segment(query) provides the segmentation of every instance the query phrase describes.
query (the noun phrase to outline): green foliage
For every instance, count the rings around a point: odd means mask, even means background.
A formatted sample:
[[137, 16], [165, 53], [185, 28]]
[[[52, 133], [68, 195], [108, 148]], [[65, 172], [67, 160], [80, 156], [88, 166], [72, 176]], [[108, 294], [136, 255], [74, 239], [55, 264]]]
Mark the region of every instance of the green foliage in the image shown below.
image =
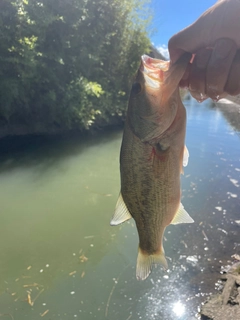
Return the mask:
[[112, 118], [120, 118], [124, 117], [131, 80], [138, 66], [140, 56], [150, 48], [147, 30], [150, 16], [144, 1], [134, 0], [7, 0], [0, 0], [0, 119], [4, 118], [9, 124], [17, 122], [25, 124], [34, 128], [69, 129], [88, 129], [93, 125], [105, 125], [111, 123]]

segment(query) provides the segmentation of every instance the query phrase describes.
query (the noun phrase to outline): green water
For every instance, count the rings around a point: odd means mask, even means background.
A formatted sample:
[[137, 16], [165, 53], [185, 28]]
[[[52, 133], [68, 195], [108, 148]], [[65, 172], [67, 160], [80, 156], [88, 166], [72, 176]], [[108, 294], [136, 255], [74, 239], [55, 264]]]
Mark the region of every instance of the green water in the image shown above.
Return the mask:
[[22, 140], [20, 148], [3, 146], [0, 156], [0, 210], [1, 214], [0, 233], [0, 315], [5, 319], [23, 320], [48, 319], [72, 319], [149, 320], [195, 319], [197, 307], [208, 294], [214, 291], [214, 284], [217, 280], [221, 265], [227, 264], [232, 253], [239, 253], [240, 246], [238, 234], [240, 229], [234, 221], [240, 219], [239, 185], [240, 181], [240, 146], [239, 135], [227, 123], [219, 111], [211, 108], [206, 103], [201, 106], [189, 100], [186, 104], [188, 115], [187, 144], [190, 154], [189, 164], [182, 179], [183, 204], [195, 221], [192, 225], [170, 226], [166, 232], [164, 247], [169, 260], [169, 271], [165, 272], [157, 267], [146, 281], [140, 282], [135, 279], [135, 268], [138, 240], [133, 220], [119, 227], [110, 227], [109, 222], [111, 218], [119, 192], [119, 154], [122, 132], [118, 131], [101, 134], [88, 138], [62, 138], [47, 140], [32, 139], [27, 141]]

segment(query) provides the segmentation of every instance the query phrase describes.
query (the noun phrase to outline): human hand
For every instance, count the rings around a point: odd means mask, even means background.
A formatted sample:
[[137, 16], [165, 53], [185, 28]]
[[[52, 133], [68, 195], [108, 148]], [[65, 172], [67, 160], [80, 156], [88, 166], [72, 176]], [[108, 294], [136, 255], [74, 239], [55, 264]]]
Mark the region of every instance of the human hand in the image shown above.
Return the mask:
[[178, 33], [171, 38], [168, 45], [171, 59], [171, 64], [175, 63], [184, 52], [188, 52], [192, 53], [192, 58], [184, 75], [180, 82], [180, 86], [189, 88], [191, 95], [198, 100], [202, 101], [209, 97], [217, 101], [228, 94], [232, 95], [236, 95], [240, 93], [240, 0], [221, 0], [202, 14], [198, 20], [188, 27]]

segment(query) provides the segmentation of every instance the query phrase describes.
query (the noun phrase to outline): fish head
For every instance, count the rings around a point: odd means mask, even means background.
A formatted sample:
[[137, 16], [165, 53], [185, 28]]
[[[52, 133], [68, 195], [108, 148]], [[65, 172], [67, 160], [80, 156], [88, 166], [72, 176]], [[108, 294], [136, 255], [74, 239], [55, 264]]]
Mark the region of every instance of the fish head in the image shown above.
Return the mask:
[[[133, 132], [143, 141], [148, 141], [157, 137], [167, 130], [174, 120], [176, 115], [180, 97], [178, 88], [179, 82], [184, 73], [188, 62], [186, 58], [183, 63], [176, 63], [173, 67], [169, 68], [170, 62], [152, 58], [144, 54], [141, 58], [141, 62], [132, 86], [128, 107], [128, 121]], [[179, 66], [176, 69], [175, 65]]]
[[164, 71], [168, 70], [169, 62], [164, 61], [152, 58], [144, 54], [141, 58], [141, 62], [132, 86], [129, 100], [128, 111], [128, 120], [133, 131], [141, 140], [148, 140], [151, 131], [153, 133], [161, 121], [163, 114], [163, 108], [161, 108], [162, 93], [161, 88], [164, 78]]

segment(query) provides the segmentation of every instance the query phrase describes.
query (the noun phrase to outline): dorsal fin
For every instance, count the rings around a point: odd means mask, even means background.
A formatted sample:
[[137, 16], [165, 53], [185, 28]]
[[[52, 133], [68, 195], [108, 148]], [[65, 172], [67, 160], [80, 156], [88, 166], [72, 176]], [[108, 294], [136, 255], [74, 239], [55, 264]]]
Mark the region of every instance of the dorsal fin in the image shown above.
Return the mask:
[[118, 225], [132, 218], [131, 214], [130, 214], [122, 197], [122, 194], [120, 193], [115, 209], [115, 211], [112, 219], [110, 223], [112, 226]]

